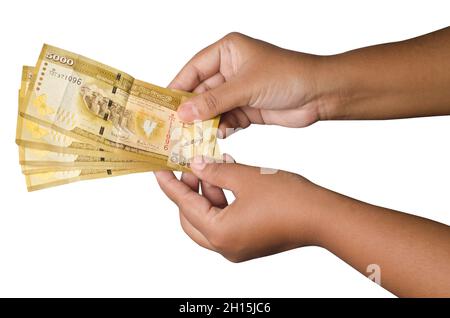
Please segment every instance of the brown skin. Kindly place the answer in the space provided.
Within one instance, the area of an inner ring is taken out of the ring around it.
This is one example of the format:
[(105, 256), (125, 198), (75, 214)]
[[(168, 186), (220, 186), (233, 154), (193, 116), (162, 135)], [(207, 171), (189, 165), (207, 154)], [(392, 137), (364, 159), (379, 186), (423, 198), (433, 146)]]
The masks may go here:
[[(181, 224), (186, 233), (199, 245), (217, 252), (235, 263), (308, 245), (324, 247), (367, 276), (367, 265), (376, 264), (381, 268), (382, 286), (399, 296), (450, 296), (450, 227), (430, 220), (364, 203), (325, 189), (295, 174), (281, 171), (271, 174), (262, 174), (260, 169), (233, 163), (208, 163), (198, 158), (192, 164), (193, 173), (184, 173), (180, 181), (169, 171), (155, 172), (158, 182), (163, 190), (179, 207)], [(450, 27), (427, 35), (401, 42), (369, 47), (333, 56), (321, 57), (290, 51), (238, 34), (231, 34), (197, 54), (183, 69), (171, 83), (171, 87), (201, 93), (180, 107), (179, 116), (186, 121), (209, 118), (223, 113), (220, 129), (246, 127), (253, 123), (300, 127), (309, 125), (318, 120), (335, 119), (383, 119), (450, 114)], [(232, 190), (236, 199), (228, 205), (222, 189)]]
[[(219, 253), (232, 262), (239, 262), (313, 244), (326, 248), (365, 275), (370, 264), (377, 264), (381, 268), (382, 286), (397, 295), (405, 297), (450, 296), (450, 228), (446, 225), (426, 219), (364, 203), (323, 188), (296, 174), (280, 171), (273, 174), (261, 174), (259, 168), (232, 163), (208, 163), (202, 169), (202, 164), (192, 163), (193, 174), (183, 174), (181, 181), (168, 171), (156, 172), (158, 183), (167, 196), (179, 206), (182, 229), (199, 245)], [(221, 189), (231, 190), (236, 198), (229, 206)], [(203, 195), (198, 193), (200, 183)]]

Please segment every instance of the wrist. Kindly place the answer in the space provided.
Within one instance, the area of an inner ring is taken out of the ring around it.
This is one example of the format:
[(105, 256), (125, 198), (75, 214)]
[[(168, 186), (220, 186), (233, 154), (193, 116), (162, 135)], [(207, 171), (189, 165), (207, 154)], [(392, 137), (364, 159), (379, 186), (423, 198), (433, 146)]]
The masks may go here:
[(292, 210), (295, 216), (288, 219), (296, 221), (288, 224), (291, 228), (295, 238), (295, 243), (296, 247), (307, 246), (318, 246), (325, 247), (325, 239), (330, 216), (333, 212), (334, 207), (338, 204), (337, 199), (339, 195), (318, 185), (317, 185), (300, 176), (295, 193), (299, 193), (296, 199), (295, 206)]
[(342, 230), (349, 223), (352, 211), (361, 210), (365, 204), (351, 198), (327, 189), (311, 182), (306, 179), (302, 178), (297, 185), (296, 191), (298, 195), (296, 200), (294, 212), (296, 216), (295, 221), (289, 224), (294, 226), (297, 234), (295, 238), (296, 247), (307, 246), (319, 246), (331, 251), (336, 242), (343, 235)]
[(319, 120), (335, 120), (352, 118), (348, 112), (349, 106), (355, 98), (354, 86), (355, 69), (346, 67), (340, 55), (333, 55), (331, 56), (319, 56), (315, 66), (315, 92), (313, 102), (316, 106)]

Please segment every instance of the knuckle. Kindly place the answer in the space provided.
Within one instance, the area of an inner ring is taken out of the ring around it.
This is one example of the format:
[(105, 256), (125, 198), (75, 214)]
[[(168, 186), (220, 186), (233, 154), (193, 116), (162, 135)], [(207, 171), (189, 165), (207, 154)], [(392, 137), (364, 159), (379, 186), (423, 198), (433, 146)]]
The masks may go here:
[(173, 199), (174, 202), (178, 207), (180, 211), (180, 213), (186, 204), (187, 203), (191, 201), (192, 197), (192, 191), (189, 191), (189, 189), (184, 189), (178, 193)]
[(240, 33), (236, 32), (231, 32), (224, 36), (219, 42), (221, 49), (221, 50), (228, 51), (232, 51), (238, 48), (242, 42), (246, 37), (246, 36)]
[[(189, 64), (190, 70), (191, 73), (195, 74), (197, 83), (200, 83), (207, 78), (207, 77), (203, 70), (195, 65), (196, 64), (193, 63)], [(196, 58), (198, 58), (200, 57), (200, 53), (196, 53), (198, 54), (194, 57)]]
[(223, 39), (227, 41), (233, 41), (241, 39), (243, 36), (243, 34), (233, 31), (235, 32), (231, 32), (226, 35), (225, 35)]
[(200, 84), (196, 89), (197, 92), (199, 93), (203, 93), (212, 89), (211, 88), (206, 82), (204, 82)]
[(201, 95), (202, 97), (202, 105), (203, 103), (204, 107), (202, 107), (202, 110), (208, 113), (212, 112), (216, 113), (220, 108), (220, 102), (219, 100), (213, 91), (210, 90), (205, 92)]
[(192, 199), (192, 195), (193, 193), (187, 189), (182, 193), (180, 195), (179, 200), (179, 204), (180, 206), (184, 206), (185, 204), (183, 203), (190, 202)]

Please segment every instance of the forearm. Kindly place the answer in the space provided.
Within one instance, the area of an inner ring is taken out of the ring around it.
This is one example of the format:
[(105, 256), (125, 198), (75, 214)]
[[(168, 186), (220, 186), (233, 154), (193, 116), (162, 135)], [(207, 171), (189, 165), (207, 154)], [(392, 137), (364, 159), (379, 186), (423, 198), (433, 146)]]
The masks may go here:
[(425, 35), (404, 41), (379, 45), (363, 48), (332, 56), (323, 57), (317, 83), (321, 119), (384, 119), (444, 115), (450, 115), (450, 27)]
[(317, 234), (317, 244), (327, 249), (348, 263), (367, 277), (370, 273), (370, 264), (380, 267), (381, 285), (398, 296), (414, 297), (425, 296), (450, 296), (450, 227), (443, 224), (419, 217), (367, 204), (335, 193), (324, 189), (320, 201), (322, 203), (317, 218), (320, 224)]

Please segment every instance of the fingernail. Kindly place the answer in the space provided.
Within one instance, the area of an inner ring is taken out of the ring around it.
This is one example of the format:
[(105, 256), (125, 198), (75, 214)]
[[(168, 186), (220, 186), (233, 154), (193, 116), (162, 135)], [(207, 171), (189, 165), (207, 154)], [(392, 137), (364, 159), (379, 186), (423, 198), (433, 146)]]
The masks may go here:
[(204, 160), (202, 156), (195, 156), (190, 164), (191, 169), (196, 170), (203, 170), (205, 167), (207, 163)]
[(197, 108), (193, 103), (189, 102), (188, 102), (181, 105), (178, 110), (178, 115), (182, 121), (193, 121), (194, 119), (198, 119), (199, 115), (198, 109)]
[(230, 155), (226, 153), (223, 153), (222, 158), (223, 162), (226, 163), (236, 163), (236, 160)]

